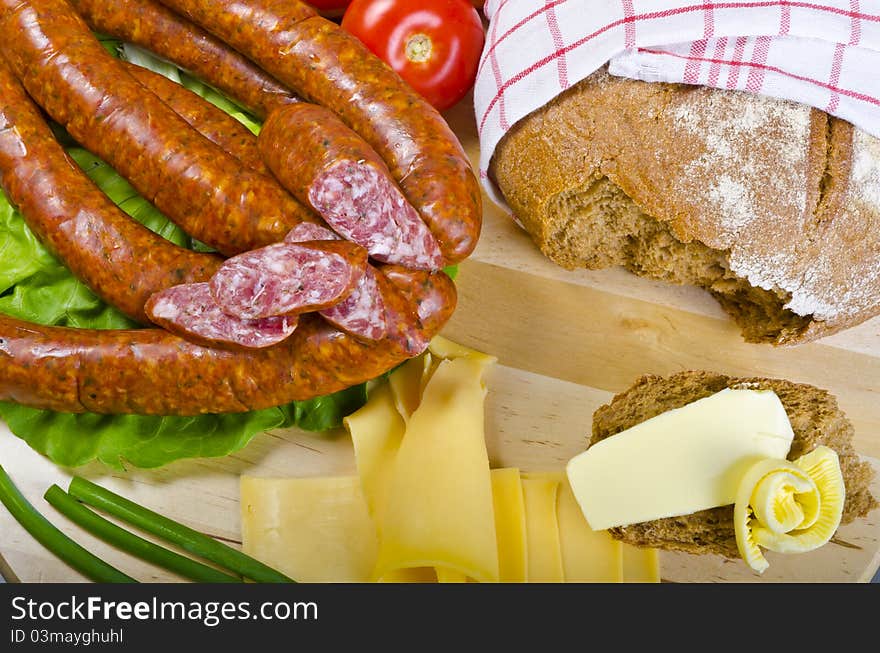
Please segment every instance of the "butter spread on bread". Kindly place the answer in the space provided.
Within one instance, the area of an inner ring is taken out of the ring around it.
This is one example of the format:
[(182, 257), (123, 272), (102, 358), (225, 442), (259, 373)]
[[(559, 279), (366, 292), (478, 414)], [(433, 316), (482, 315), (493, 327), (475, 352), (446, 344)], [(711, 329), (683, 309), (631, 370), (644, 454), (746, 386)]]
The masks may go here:
[[(780, 400), (788, 416), (794, 435), (787, 459), (793, 461), (824, 446), (836, 451), (845, 488), (845, 498), (840, 524), (846, 524), (866, 515), (878, 505), (870, 490), (873, 473), (870, 464), (860, 459), (852, 444), (854, 433), (852, 425), (831, 394), (813, 386), (778, 379), (756, 378), (737, 378), (704, 371), (686, 371), (664, 377), (650, 375), (642, 377), (631, 387), (594, 412), (591, 446), (660, 414), (715, 394), (727, 388), (746, 388), (756, 390), (772, 390)], [(739, 557), (735, 532), (733, 504), (695, 512), (687, 515), (653, 520), (609, 529), (612, 536), (628, 544), (697, 553), (715, 553), (731, 558)]]
[(599, 530), (667, 517), (672, 517), (734, 503), (741, 478), (756, 460), (786, 458), (793, 439), (793, 432), (784, 408), (774, 392), (743, 389), (725, 389), (713, 395), (665, 412), (593, 445), (568, 463), (567, 472), (571, 487), (590, 526)]

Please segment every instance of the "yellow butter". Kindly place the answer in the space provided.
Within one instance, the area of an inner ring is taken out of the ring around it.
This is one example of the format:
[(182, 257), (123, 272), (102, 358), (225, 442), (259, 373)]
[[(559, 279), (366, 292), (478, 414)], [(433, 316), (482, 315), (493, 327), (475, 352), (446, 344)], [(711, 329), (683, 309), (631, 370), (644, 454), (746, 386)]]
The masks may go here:
[(591, 527), (600, 530), (667, 517), (689, 514), (701, 510), (734, 503), (740, 479), (747, 468), (758, 458), (786, 458), (794, 435), (785, 410), (774, 392), (726, 388), (720, 392), (677, 409), (666, 412), (595, 444), (568, 463), (567, 474), (574, 494)]
[(828, 447), (821, 446), (794, 461), (768, 458), (758, 461), (746, 471), (741, 480), (734, 509), (734, 521), (737, 545), (742, 558), (756, 571), (763, 573), (769, 566), (760, 547), (782, 553), (796, 553), (814, 550), (828, 542), (840, 524), (845, 500), (845, 487), (837, 453)]
[(526, 521), (523, 492), (519, 470), (514, 468), (504, 468), (491, 470), (492, 490), (499, 565), (499, 582), (525, 582), (527, 578), (527, 544)]
[(559, 483), (559, 475), (550, 473), (522, 473), (522, 483), (526, 520), (527, 544), (527, 582), (548, 583), (564, 582), (564, 574), (556, 509), (556, 500)]
[(369, 580), (376, 560), (378, 546), (375, 528), (369, 515), (358, 477), (333, 477), (290, 479), (263, 479), (243, 476), (240, 481), (242, 538), (244, 552), (301, 582), (365, 582)]

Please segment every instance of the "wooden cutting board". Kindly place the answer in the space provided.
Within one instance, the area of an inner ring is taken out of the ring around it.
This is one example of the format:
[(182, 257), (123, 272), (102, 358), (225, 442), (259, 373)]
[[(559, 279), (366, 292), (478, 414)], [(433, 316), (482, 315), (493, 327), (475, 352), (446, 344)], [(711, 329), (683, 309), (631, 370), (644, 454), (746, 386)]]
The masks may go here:
[[(593, 411), (644, 373), (666, 374), (686, 369), (706, 369), (731, 374), (781, 377), (831, 389), (856, 427), (856, 448), (880, 470), (880, 443), (880, 318), (817, 343), (788, 350), (743, 343), (735, 326), (705, 292), (641, 279), (620, 270), (568, 272), (549, 263), (503, 211), (486, 199), (484, 232), (475, 255), (461, 266), (458, 310), (443, 334), (454, 340), (496, 355), (501, 363), (489, 378), (487, 437), (492, 467), (516, 466), (526, 470), (558, 470), (585, 446)], [(228, 542), (239, 542), (238, 476), (308, 476), (355, 473), (352, 447), (345, 433), (312, 434), (287, 429), (258, 436), (241, 452), (221, 459), (181, 461), (159, 470), (112, 473), (94, 463), (76, 472), (152, 508)], [(762, 577), (751, 572), (744, 563), (715, 557), (662, 553), (661, 576), (667, 581), (869, 581), (880, 564), (880, 513), (879, 509), (864, 519), (842, 528), (832, 543), (814, 552), (793, 556), (767, 554), (772, 566)], [(70, 535), (108, 561), (143, 581), (176, 580), (173, 576), (113, 550), (64, 520), (41, 497), (52, 482), (66, 487), (70, 474), (37, 455), (0, 424), (0, 461), (33, 504)], [(0, 553), (18, 578), (24, 581), (78, 581), (83, 579), (37, 545), (0, 507)], [(447, 116), (476, 164), (477, 142), (471, 107), (465, 101)], [(880, 498), (880, 474), (873, 484), (873, 493)]]

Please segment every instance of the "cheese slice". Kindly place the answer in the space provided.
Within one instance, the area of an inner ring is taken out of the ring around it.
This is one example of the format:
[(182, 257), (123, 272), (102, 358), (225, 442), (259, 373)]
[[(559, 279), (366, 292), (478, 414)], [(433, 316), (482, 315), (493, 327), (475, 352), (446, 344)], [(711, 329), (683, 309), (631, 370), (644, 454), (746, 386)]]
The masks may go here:
[(527, 578), (527, 541), (525, 509), (522, 485), (519, 470), (514, 468), (504, 468), (491, 470), (492, 490), (499, 565), (499, 582), (525, 582)]
[(427, 353), (422, 356), (408, 360), (389, 375), (389, 383), (397, 409), (404, 421), (408, 421), (411, 415), (420, 404), (422, 392), (433, 371), (431, 353)]
[(342, 420), (353, 442), (358, 473), (366, 503), (378, 530), (382, 522), (382, 513), (386, 503), (388, 481), (401, 442), (405, 431), (405, 422), (398, 411), (389, 383), (382, 383), (373, 389), (366, 404), (356, 412)]
[(440, 363), (426, 387), (420, 404), (411, 416), (388, 478), (384, 508), (381, 512), (380, 545), (374, 576), (380, 578), (398, 569), (428, 567), (451, 569), (479, 581), (498, 581), (498, 556), (495, 533), (492, 490), (484, 433), (484, 405), (485, 389), (482, 383), (483, 364), (465, 357)]
[(438, 583), (465, 583), (469, 580), (466, 575), (458, 571), (441, 566), (435, 568), (436, 577)]
[(622, 547), (623, 557), (623, 583), (660, 583), (660, 570), (659, 553), (657, 549), (637, 547), (623, 543)]
[(369, 580), (376, 560), (378, 546), (375, 528), (369, 515), (358, 477), (333, 477), (290, 479), (265, 479), (242, 476), (240, 481), (241, 501), (242, 544), (244, 552), (301, 582), (365, 582)]
[(467, 358), (480, 363), (486, 368), (497, 362), (497, 358), (479, 351), (454, 342), (441, 336), (436, 336), (429, 342), (429, 351), (435, 358), (448, 359)]
[(593, 531), (586, 521), (564, 474), (560, 473), (560, 481), (557, 500), (557, 515), (560, 544), (565, 581), (584, 583), (619, 583), (623, 581), (623, 555), (621, 542), (612, 538), (608, 531)]
[(591, 527), (597, 530), (686, 514), (735, 502), (739, 481), (745, 471), (759, 458), (786, 458), (793, 438), (793, 432), (784, 408), (773, 391), (726, 389), (720, 392), (677, 409), (666, 412), (595, 444), (568, 463), (567, 473), (574, 494)]
[(385, 583), (437, 583), (438, 579), (434, 567), (420, 567), (418, 568), (396, 569), (387, 573), (381, 578), (376, 582)]
[(521, 481), (522, 485), (526, 518), (527, 544), (527, 582), (553, 583), (563, 582), (564, 576), (556, 509), (556, 502), (559, 479), (557, 474), (533, 473), (523, 473)]

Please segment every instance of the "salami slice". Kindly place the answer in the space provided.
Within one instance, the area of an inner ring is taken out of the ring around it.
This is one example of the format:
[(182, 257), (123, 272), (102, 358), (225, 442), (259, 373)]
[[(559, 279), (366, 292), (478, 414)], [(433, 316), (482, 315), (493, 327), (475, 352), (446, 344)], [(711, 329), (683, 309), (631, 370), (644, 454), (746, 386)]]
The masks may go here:
[(292, 334), (297, 326), (298, 316), (271, 317), (255, 320), (243, 320), (227, 315), (214, 300), (208, 282), (174, 286), (153, 295), (146, 304), (146, 313), (154, 323), (173, 333), (199, 344), (221, 347), (237, 347), (256, 349), (272, 346), (284, 340)]
[(344, 330), (353, 336), (372, 341), (380, 340), (385, 337), (387, 330), (385, 303), (377, 283), (375, 273), (369, 265), (358, 284), (349, 296), (343, 301), (328, 309), (320, 311), (320, 315), (332, 324)]
[[(371, 266), (367, 266), (364, 275), (346, 299), (332, 307), (320, 312), (320, 315), (332, 324), (359, 338), (372, 341), (378, 341), (385, 337), (387, 330), (385, 303), (377, 283), (374, 270)], [(285, 238), (285, 242), (295, 243), (313, 240), (339, 240), (339, 236), (328, 229), (311, 223), (302, 223), (291, 230)]]
[(308, 222), (303, 222), (293, 228), (285, 237), (284, 242), (293, 243), (298, 243), (310, 241), (337, 240), (342, 239), (336, 233), (320, 225)]
[(256, 319), (289, 314), (323, 310), (337, 304), (349, 295), (363, 275), (367, 258), (365, 250), (345, 241), (326, 241), (304, 244), (280, 243), (250, 251), (228, 259), (210, 280), (211, 291), (216, 301), (225, 312), (232, 316), (243, 319)]

